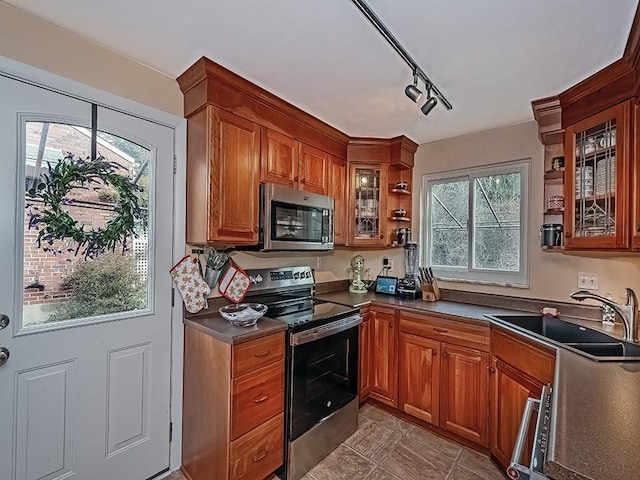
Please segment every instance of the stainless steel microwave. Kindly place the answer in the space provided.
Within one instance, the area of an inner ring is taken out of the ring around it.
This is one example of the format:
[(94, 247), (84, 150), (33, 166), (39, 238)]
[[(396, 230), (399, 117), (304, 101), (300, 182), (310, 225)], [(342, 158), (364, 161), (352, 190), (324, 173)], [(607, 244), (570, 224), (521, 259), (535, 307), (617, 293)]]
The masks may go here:
[(300, 190), (280, 185), (267, 183), (260, 185), (261, 192), (260, 207), (260, 239), (259, 250), (264, 251), (307, 250), (324, 251), (334, 249), (334, 199), (330, 197)]

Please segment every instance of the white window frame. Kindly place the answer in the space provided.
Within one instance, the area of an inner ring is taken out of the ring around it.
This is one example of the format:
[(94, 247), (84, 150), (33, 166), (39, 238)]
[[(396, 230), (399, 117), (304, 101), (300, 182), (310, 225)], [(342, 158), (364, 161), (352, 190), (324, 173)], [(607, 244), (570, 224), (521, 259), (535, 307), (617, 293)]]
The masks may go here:
[[(443, 183), (467, 178), (469, 182), (469, 219), (467, 224), (468, 230), (468, 254), (469, 258), (468, 267), (434, 267), (434, 273), (437, 278), (446, 281), (495, 285), (519, 288), (529, 288), (528, 241), (528, 223), (531, 158), (524, 159), (478, 167), (422, 175), (421, 202), (421, 252), (424, 265), (430, 265), (432, 248), (431, 227), (431, 187), (436, 183)], [(520, 173), (521, 183), (520, 228), (520, 272), (497, 271), (477, 268), (473, 268), (474, 220), (474, 213), (472, 209), (475, 178), (508, 173)]]

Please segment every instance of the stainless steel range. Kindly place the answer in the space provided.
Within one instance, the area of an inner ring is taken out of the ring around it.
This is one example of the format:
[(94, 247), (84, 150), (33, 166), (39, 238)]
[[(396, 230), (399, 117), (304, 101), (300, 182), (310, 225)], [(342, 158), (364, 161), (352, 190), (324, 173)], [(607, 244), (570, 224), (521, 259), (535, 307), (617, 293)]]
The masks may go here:
[(245, 300), (268, 305), (267, 316), (287, 323), (285, 434), (285, 458), (284, 467), (276, 473), (284, 480), (297, 480), (356, 431), (358, 414), (358, 327), (362, 320), (358, 309), (313, 299), (314, 283), (311, 267), (306, 266), (270, 269), (248, 270), (251, 280), (251, 287)]

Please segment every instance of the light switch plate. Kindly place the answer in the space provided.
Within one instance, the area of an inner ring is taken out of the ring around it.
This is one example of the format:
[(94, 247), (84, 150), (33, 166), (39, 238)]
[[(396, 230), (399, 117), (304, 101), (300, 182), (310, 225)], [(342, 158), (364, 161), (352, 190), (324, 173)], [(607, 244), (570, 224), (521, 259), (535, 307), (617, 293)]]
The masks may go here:
[(599, 290), (598, 280), (598, 276), (596, 273), (588, 272), (578, 272), (577, 277), (577, 286), (579, 289), (592, 290)]

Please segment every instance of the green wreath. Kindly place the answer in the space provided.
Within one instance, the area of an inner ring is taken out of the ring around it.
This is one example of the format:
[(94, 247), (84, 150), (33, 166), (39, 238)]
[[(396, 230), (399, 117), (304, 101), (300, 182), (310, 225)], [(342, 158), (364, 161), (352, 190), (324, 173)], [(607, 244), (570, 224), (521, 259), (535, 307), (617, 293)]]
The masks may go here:
[[(43, 242), (47, 244), (43, 249), (55, 253), (63, 253), (60, 249), (53, 246), (56, 240), (64, 240), (76, 242), (76, 248), (68, 248), (67, 251), (75, 251), (76, 256), (81, 250), (84, 257), (94, 258), (107, 251), (114, 251), (118, 244), (122, 245), (123, 252), (128, 250), (127, 242), (129, 237), (138, 237), (137, 228), (141, 225), (146, 226), (146, 215), (139, 203), (139, 194), (143, 189), (128, 178), (116, 172), (124, 167), (101, 156), (94, 160), (77, 157), (69, 153), (53, 167), (48, 163), (49, 173), (43, 175), (44, 181), (27, 191), (27, 197), (42, 202), (40, 206), (30, 202), (26, 206), (29, 210), (29, 228), (38, 229), (37, 244), (40, 249)], [(74, 200), (66, 198), (68, 193), (75, 188), (101, 190), (101, 185), (113, 187), (117, 195), (114, 209), (115, 216), (106, 223), (104, 227), (88, 230), (70, 216), (66, 207), (74, 204)]]

